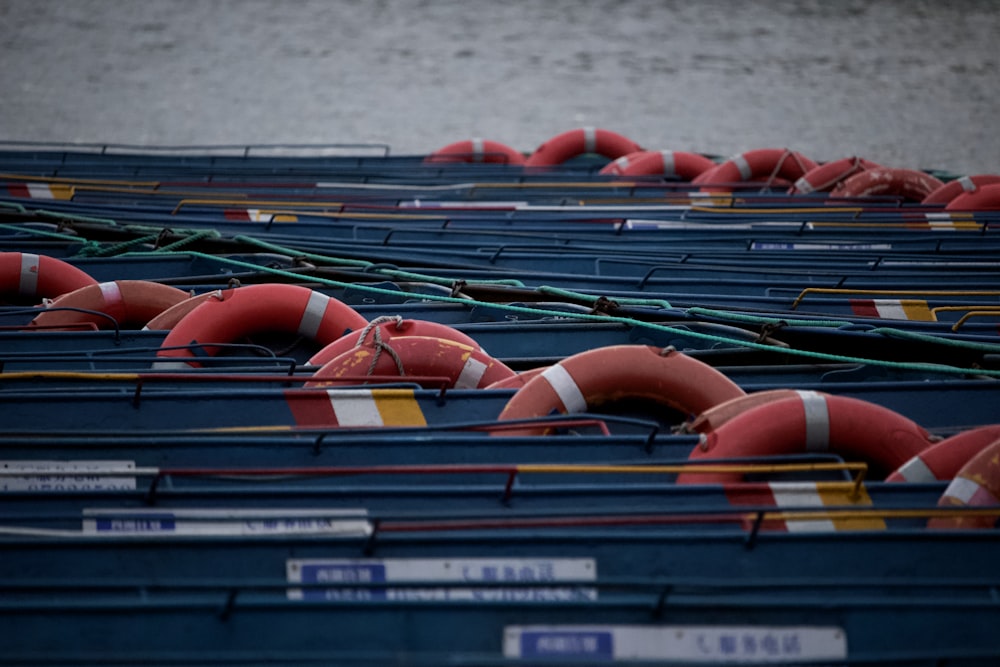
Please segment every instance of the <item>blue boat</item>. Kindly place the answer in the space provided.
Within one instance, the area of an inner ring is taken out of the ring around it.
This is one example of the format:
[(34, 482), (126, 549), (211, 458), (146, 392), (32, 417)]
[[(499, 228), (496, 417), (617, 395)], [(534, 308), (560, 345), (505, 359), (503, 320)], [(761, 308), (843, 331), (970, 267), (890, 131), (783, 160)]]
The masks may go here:
[(348, 146), (334, 156), (269, 156), (47, 145), (0, 149), (0, 626), (5, 644), (0, 665), (374, 665), (727, 664), (972, 666), (1000, 664), (1000, 531), (1000, 212), (982, 192), (972, 205), (946, 186), (960, 175), (916, 170), (887, 170), (859, 161), (816, 163), (791, 152), (763, 148), (728, 159), (660, 153), (657, 173), (628, 171), (651, 160), (614, 132), (584, 128), (563, 133), (527, 157), (494, 143), (461, 142), (431, 154), (403, 156)]

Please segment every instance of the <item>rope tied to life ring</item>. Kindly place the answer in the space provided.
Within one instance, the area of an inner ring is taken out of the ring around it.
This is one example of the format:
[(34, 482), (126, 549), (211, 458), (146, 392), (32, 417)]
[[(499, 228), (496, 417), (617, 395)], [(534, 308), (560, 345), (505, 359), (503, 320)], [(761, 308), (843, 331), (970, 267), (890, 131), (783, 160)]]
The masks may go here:
[[(856, 173), (870, 169), (879, 167), (878, 164), (857, 156), (853, 156), (826, 163), (811, 170), (797, 180), (789, 191), (790, 194), (810, 194), (829, 191), (840, 183)], [(821, 174), (827, 179), (816, 184), (810, 181), (810, 176), (817, 176)]]
[(764, 188), (769, 188), (775, 181), (782, 169), (786, 161), (790, 158), (794, 160), (796, 164), (803, 173), (810, 171), (797, 153), (786, 148), (781, 156), (776, 162), (771, 172), (764, 183)]
[(374, 352), (367, 372), (368, 376), (374, 375), (377, 364), (383, 351), (392, 358), (401, 377), (406, 375), (402, 360), (399, 355), (382, 336), (380, 325), (390, 323), (394, 323), (399, 330), (404, 319), (399, 315), (387, 315), (378, 317), (372, 320), (362, 329), (359, 337), (354, 347), (355, 349), (365, 347), (367, 338), (371, 333), (371, 342), (369, 346)]

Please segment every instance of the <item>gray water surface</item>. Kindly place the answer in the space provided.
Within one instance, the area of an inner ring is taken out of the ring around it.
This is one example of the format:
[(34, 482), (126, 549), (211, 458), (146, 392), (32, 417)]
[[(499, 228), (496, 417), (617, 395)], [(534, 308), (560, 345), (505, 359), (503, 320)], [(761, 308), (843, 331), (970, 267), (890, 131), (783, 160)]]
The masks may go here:
[(856, 154), (891, 166), (944, 169), (960, 173), (1000, 172), (1000, 48), (1000, 3), (986, 0), (760, 1), (687, 0), (387, 1), (171, 0), (0, 0), (0, 139), (147, 144), (388, 143), (395, 153), (426, 153), (451, 142), (479, 135), (529, 152), (553, 134), (588, 124), (617, 131), (652, 149), (688, 150), (723, 155), (761, 147), (790, 147), (820, 161)]

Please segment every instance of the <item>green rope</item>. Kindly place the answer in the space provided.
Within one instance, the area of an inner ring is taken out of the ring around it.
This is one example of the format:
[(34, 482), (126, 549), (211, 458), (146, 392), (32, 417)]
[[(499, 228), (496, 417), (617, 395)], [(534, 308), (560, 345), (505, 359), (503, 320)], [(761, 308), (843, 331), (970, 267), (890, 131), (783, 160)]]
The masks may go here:
[(996, 353), (1000, 353), (1000, 344), (985, 343), (974, 341), (969, 341), (957, 339), (943, 338), (917, 332), (913, 332), (885, 327), (870, 330), (869, 333), (876, 333), (895, 338), (915, 340), (922, 342), (931, 342), (951, 347)]
[[(592, 305), (597, 302), (601, 297), (572, 291), (550, 286), (543, 285), (536, 288), (536, 291), (547, 294), (584, 301), (590, 301)], [(622, 297), (614, 297), (614, 301), (622, 305), (647, 306), (654, 306), (663, 309), (671, 309), (672, 307), (669, 302), (659, 299), (649, 299)]]
[(14, 209), (16, 212), (24, 214), (28, 213), (28, 212), (23, 205), (11, 202), (0, 202), (0, 207)]
[(43, 217), (58, 219), (64, 221), (94, 223), (117, 227), (118, 223), (112, 219), (90, 217), (77, 214), (71, 214), (55, 211), (50, 211), (42, 209), (36, 209), (32, 211), (35, 215)]
[(104, 247), (99, 247), (95, 250), (91, 250), (86, 247), (76, 254), (82, 257), (107, 257), (122, 254), (130, 248), (139, 244), (154, 242), (159, 238), (159, 234), (150, 234), (145, 236), (139, 237), (112, 245)]
[(0, 224), (0, 229), (9, 230), (15, 232), (22, 232), (39, 236), (72, 242), (81, 243), (95, 243), (84, 238), (68, 234), (57, 232), (53, 232), (34, 228), (22, 225), (4, 224)]
[(195, 241), (205, 238), (221, 238), (221, 234), (213, 229), (206, 229), (204, 230), (196, 231), (183, 238), (170, 244), (158, 248), (153, 252), (163, 253), (175, 251)]
[[(1000, 378), (1000, 370), (974, 369), (960, 368), (941, 364), (906, 362), (897, 362), (781, 347), (688, 330), (669, 325), (647, 322), (630, 318), (533, 308), (508, 304), (485, 303), (463, 298), (428, 294), (421, 295), (421, 299), (472, 306), (481, 305), (512, 312), (607, 323), (617, 323), (633, 327), (643, 327), (705, 341), (812, 359), (826, 360), (839, 363), (862, 364), (901, 370), (911, 370), (947, 374), (987, 376)], [(187, 252), (189, 256), (298, 280), (302, 280), (302, 275), (281, 269), (260, 266), (249, 262), (196, 252)], [(310, 276), (310, 281), (336, 288), (351, 288), (376, 294), (398, 296), (398, 291)]]
[(42, 230), (20, 225), (0, 224), (0, 229), (10, 230), (10, 231), (26, 233), (47, 238), (51, 238), (59, 240), (82, 244), (83, 246), (77, 253), (77, 255), (82, 255), (99, 250), (100, 246), (98, 242), (81, 237), (57, 232), (53, 232)]
[[(300, 257), (310, 260), (335, 266), (349, 266), (364, 269), (379, 266), (371, 261), (339, 258), (302, 251), (271, 243), (248, 236), (238, 235), (234, 240), (286, 255)], [(452, 286), (455, 281), (448, 279), (395, 269), (379, 267), (376, 272), (390, 277), (417, 281), (446, 286)], [(466, 281), (471, 284), (500, 285), (518, 287), (525, 287), (521, 281), (513, 279), (501, 279), (499, 280), (482, 280)]]
[(781, 323), (793, 326), (809, 326), (838, 328), (854, 323), (849, 320), (813, 320), (780, 318), (745, 314), (699, 307), (686, 308), (686, 313), (692, 315), (703, 315), (723, 319), (758, 324), (768, 324), (777, 325)]

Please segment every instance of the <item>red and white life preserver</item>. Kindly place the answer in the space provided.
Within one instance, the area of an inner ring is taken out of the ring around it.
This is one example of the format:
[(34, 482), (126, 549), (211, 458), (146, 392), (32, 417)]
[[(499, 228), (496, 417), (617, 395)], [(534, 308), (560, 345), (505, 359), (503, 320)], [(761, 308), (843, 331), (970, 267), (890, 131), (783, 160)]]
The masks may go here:
[[(244, 336), (267, 332), (297, 333), (325, 345), (351, 331), (365, 326), (367, 320), (353, 309), (340, 301), (304, 287), (290, 284), (259, 284), (221, 291), (218, 298), (208, 298), (198, 305), (179, 321), (165, 338), (156, 356), (163, 358), (177, 358), (179, 362), (157, 362), (155, 368), (169, 368), (178, 363), (197, 366), (191, 347), (202, 346), (204, 354), (213, 355), (217, 350), (210, 345), (230, 343)], [(183, 346), (178, 349), (164, 348)]]
[(690, 181), (706, 171), (715, 167), (716, 163), (704, 156), (695, 153), (679, 151), (663, 150), (659, 151), (642, 151), (630, 153), (616, 159), (600, 170), (599, 174), (622, 176), (661, 175), (686, 181)]
[[(882, 470), (891, 471), (932, 444), (934, 440), (923, 428), (907, 418), (887, 408), (859, 399), (801, 391), (796, 396), (766, 403), (735, 416), (717, 429), (704, 435), (701, 443), (690, 453), (689, 460), (696, 461), (726, 458), (758, 457), (811, 452), (834, 452), (850, 460), (862, 460), (873, 464)], [(677, 484), (735, 483), (742, 480), (742, 473), (702, 473), (689, 472), (678, 475)]]
[(491, 384), (486, 387), (488, 389), (519, 389), (525, 385), (529, 381), (536, 376), (545, 371), (549, 367), (545, 366), (531, 369), (517, 373), (514, 376), (500, 380)]
[(831, 191), (830, 196), (842, 198), (876, 196), (896, 196), (912, 201), (920, 202), (929, 194), (943, 184), (940, 180), (922, 171), (907, 169), (881, 167), (863, 171), (852, 176), (839, 184)]
[(31, 326), (48, 328), (61, 327), (74, 327), (91, 324), (100, 329), (112, 328), (111, 320), (94, 314), (71, 310), (58, 310), (62, 308), (76, 308), (103, 313), (111, 317), (122, 328), (137, 328), (165, 310), (189, 297), (188, 293), (171, 286), (144, 280), (121, 280), (85, 286), (57, 297), (46, 305), (47, 310), (40, 314), (31, 322)]
[(715, 430), (736, 416), (756, 407), (779, 400), (798, 396), (799, 390), (787, 389), (775, 389), (755, 392), (734, 398), (714, 406), (679, 426), (678, 431), (682, 433), (706, 433)]
[(788, 194), (795, 194), (804, 195), (819, 192), (827, 192), (851, 176), (862, 171), (880, 167), (881, 165), (859, 157), (848, 157), (818, 165), (794, 182), (793, 186), (788, 190)]
[(586, 154), (599, 154), (612, 159), (643, 150), (640, 146), (626, 137), (611, 131), (592, 127), (585, 127), (567, 131), (555, 136), (541, 144), (527, 160), (524, 166), (531, 167), (552, 166), (561, 164), (575, 157)]
[(921, 483), (950, 480), (954, 478), (963, 465), (985, 447), (1000, 438), (1000, 424), (983, 426), (967, 430), (945, 439), (931, 446), (906, 462), (886, 478), (886, 482), (906, 482)]
[(525, 161), (525, 156), (513, 148), (499, 142), (478, 138), (474, 138), (469, 140), (454, 142), (435, 151), (424, 160), (424, 164), (453, 163), (498, 163), (514, 165), (523, 165)]
[[(984, 448), (965, 463), (947, 487), (938, 502), (938, 507), (993, 507), (1000, 506), (1000, 438)], [(960, 516), (932, 518), (928, 523), (928, 527), (951, 529), (992, 528), (997, 525), (997, 516)]]
[(781, 148), (769, 148), (752, 150), (733, 157), (712, 169), (704, 172), (692, 182), (702, 185), (702, 192), (730, 192), (732, 184), (763, 179), (763, 182), (793, 182), (817, 166), (815, 162), (800, 153)]
[(44, 255), (15, 252), (1, 252), (0, 257), (0, 303), (9, 298), (21, 302), (34, 304), (45, 298), (53, 298), (88, 285), (96, 285), (97, 281), (84, 271), (64, 261)]
[(976, 192), (979, 187), (1000, 183), (1000, 175), (992, 174), (980, 174), (969, 176), (963, 176), (943, 184), (928, 194), (920, 203), (925, 204), (937, 204), (946, 205), (961, 194)]
[(220, 289), (187, 298), (164, 310), (152, 318), (144, 325), (143, 330), (170, 330), (191, 311), (203, 302), (213, 298), (219, 300), (223, 300), (223, 290)]
[[(569, 357), (543, 370), (525, 384), (509, 401), (499, 416), (500, 421), (549, 416), (554, 411), (562, 413), (580, 413), (609, 402), (629, 399), (650, 401), (678, 410), (687, 415), (698, 414), (717, 404), (743, 394), (743, 390), (723, 374), (704, 363), (673, 350), (641, 345), (618, 345), (589, 350)], [(546, 428), (526, 428), (500, 431), (497, 435), (530, 435), (545, 434)]]
[(398, 336), (373, 347), (354, 347), (327, 362), (314, 375), (306, 387), (320, 387), (364, 384), (368, 382), (359, 379), (370, 375), (408, 377), (444, 377), (450, 381), (449, 387), (460, 389), (483, 388), (497, 381), (514, 376), (515, 372), (501, 362), (491, 357), (481, 350), (452, 340), (423, 336)]
[(1000, 210), (1000, 183), (982, 185), (973, 192), (965, 192), (952, 199), (945, 208), (946, 211), (995, 211)]
[(406, 319), (389, 316), (371, 321), (362, 329), (353, 331), (330, 343), (310, 358), (307, 365), (322, 366), (338, 356), (356, 347), (370, 347), (402, 336), (418, 336), (452, 340), (477, 349), (482, 348), (474, 339), (460, 331), (449, 326), (429, 321)]

